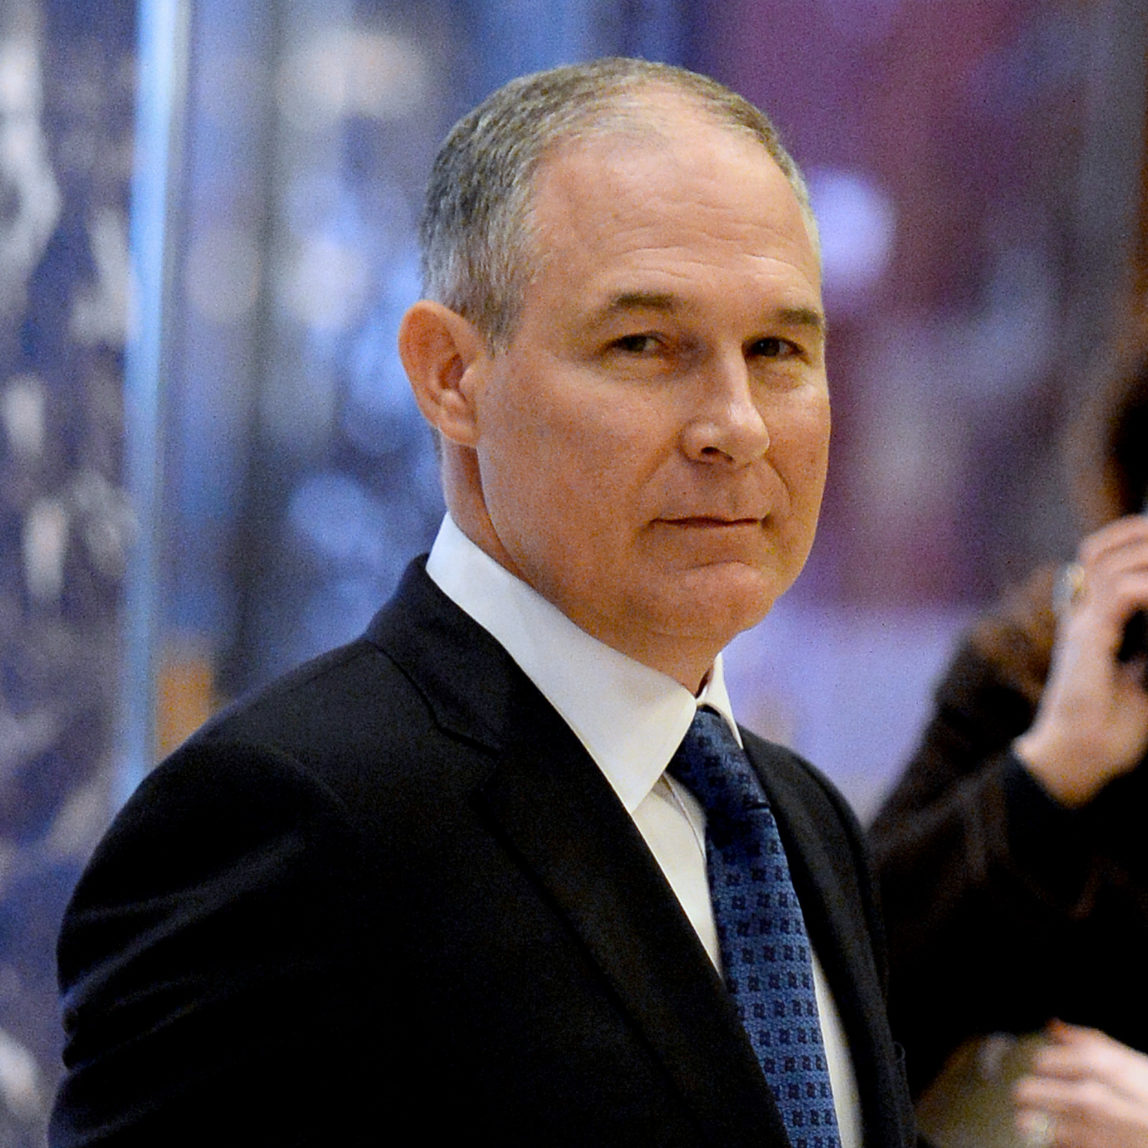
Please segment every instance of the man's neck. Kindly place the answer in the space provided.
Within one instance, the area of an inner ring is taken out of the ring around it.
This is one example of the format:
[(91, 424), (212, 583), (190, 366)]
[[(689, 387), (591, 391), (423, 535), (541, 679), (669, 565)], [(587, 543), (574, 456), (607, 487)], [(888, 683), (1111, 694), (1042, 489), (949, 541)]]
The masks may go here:
[(684, 635), (654, 633), (617, 633), (602, 619), (591, 612), (567, 608), (534, 586), (517, 566), (503, 545), (484, 507), (474, 508), (465, 504), (461, 506), (450, 505), (447, 516), (463, 536), (511, 575), (540, 593), (575, 625), (596, 640), (639, 663), (673, 679), (695, 696), (700, 692), (721, 648), (710, 635), (694, 639)]

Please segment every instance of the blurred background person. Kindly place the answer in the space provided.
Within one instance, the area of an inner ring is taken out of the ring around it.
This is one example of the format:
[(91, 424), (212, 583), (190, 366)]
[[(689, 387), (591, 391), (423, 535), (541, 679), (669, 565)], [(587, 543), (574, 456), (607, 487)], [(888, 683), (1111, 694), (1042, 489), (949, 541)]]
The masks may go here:
[[(913, 1087), (920, 1094), (966, 1038), (1002, 1031), (1019, 1035), (1045, 1030), (1048, 1041), (1017, 1090), (1022, 1126), (1043, 1143), (1145, 1144), (1148, 1137), (1148, 1009), (1143, 977), (1148, 958), (1148, 764), (1147, 656), (1142, 644), (1128, 648), (1129, 625), (1143, 642), (1143, 610), (1148, 607), (1148, 518), (1141, 513), (1148, 488), (1148, 345), (1141, 341), (1076, 421), (1069, 440), (1075, 493), (1085, 531), (1073, 564), (1042, 568), (973, 626), (937, 688), (935, 709), (916, 752), (870, 827), (894, 957), (891, 1005), (895, 1033), (906, 1044)], [(1101, 1139), (1082, 1139), (1084, 1128), (1104, 1130)]]

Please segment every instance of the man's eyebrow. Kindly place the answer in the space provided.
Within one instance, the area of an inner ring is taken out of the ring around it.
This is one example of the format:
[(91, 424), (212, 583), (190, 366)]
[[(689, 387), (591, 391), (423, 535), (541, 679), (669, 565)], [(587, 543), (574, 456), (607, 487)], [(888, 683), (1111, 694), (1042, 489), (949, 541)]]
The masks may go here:
[[(607, 320), (615, 315), (632, 311), (645, 310), (668, 313), (688, 310), (687, 304), (675, 293), (637, 290), (619, 292), (588, 317), (591, 324)], [(798, 306), (782, 306), (766, 317), (766, 322), (776, 322), (789, 327), (809, 328), (823, 336), (827, 335), (827, 320), (824, 312), (814, 307)]]
[(823, 335), (827, 333), (827, 320), (825, 314), (816, 308), (803, 307), (780, 307), (776, 313), (777, 320), (788, 326), (805, 327), (813, 329)]
[(635, 312), (659, 312), (669, 315), (684, 309), (683, 300), (672, 292), (633, 290), (622, 290), (609, 297), (600, 306), (594, 307), (582, 316), (579, 326), (587, 332), (608, 324), (619, 316)]
[(647, 310), (672, 312), (681, 308), (681, 300), (671, 292), (625, 291), (612, 296), (599, 312), (600, 317), (607, 317), (617, 313), (635, 310)]

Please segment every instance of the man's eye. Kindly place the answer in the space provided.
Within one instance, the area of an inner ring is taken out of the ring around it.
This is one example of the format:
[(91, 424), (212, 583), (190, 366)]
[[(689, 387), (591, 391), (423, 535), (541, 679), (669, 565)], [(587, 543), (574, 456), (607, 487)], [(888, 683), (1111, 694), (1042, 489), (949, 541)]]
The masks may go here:
[(757, 340), (750, 346), (749, 353), (754, 356), (759, 356), (767, 358), (788, 358), (800, 353), (800, 349), (793, 343), (786, 339), (778, 337), (770, 337)]
[(631, 354), (644, 354), (657, 349), (659, 341), (655, 335), (643, 333), (624, 336), (614, 341), (613, 346), (619, 350)]

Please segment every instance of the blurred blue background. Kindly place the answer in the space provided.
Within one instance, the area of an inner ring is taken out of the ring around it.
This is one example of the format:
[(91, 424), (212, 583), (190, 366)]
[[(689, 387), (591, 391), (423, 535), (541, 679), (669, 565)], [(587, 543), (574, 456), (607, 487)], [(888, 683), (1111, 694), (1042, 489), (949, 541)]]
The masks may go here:
[(1109, 362), (1111, 338), (1144, 284), (1143, 139), (1147, 29), (1140, 0), (296, 0), (287, 6), (243, 0), (5, 0), (0, 9), (0, 1112), (0, 1144), (39, 1145), (60, 1051), (51, 953), (58, 916), (83, 861), (128, 786), (218, 704), (321, 649), (354, 636), (387, 595), (409, 557), (427, 547), (442, 513), (429, 437), (409, 396), (394, 347), (397, 318), (418, 293), (414, 224), (431, 155), (451, 122), (492, 88), (519, 72), (601, 54), (644, 54), (708, 71), (764, 106), (808, 175), (823, 232), (836, 430), (823, 524), (807, 573), (760, 628), (736, 641), (728, 662), (734, 698), (746, 723), (794, 745), (828, 771), (866, 818), (912, 744), (942, 660), (971, 613), (1038, 562), (1071, 552), (1075, 525), (1060, 461), (1061, 430)]

